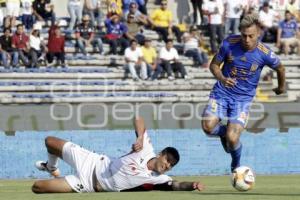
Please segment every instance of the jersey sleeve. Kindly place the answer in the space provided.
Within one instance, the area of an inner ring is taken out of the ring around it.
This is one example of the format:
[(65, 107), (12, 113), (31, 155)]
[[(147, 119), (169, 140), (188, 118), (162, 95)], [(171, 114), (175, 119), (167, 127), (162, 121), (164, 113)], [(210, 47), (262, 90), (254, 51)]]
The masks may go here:
[(173, 181), (171, 180), (173, 179), (169, 176), (164, 174), (156, 176), (153, 176), (148, 184), (151, 184), (156, 185), (165, 183)]
[(144, 184), (137, 187), (125, 190), (120, 191), (122, 192), (129, 192), (146, 191), (150, 191), (154, 190), (163, 191), (173, 191), (173, 182), (171, 181), (167, 181), (169, 182), (165, 182), (160, 184), (153, 185), (155, 184)]
[(216, 57), (217, 61), (222, 62), (220, 63), (224, 62), (229, 48), (229, 42), (227, 40), (223, 40), (223, 41), (220, 48), (219, 49), (219, 50), (216, 55)]
[(266, 56), (265, 57), (265, 65), (269, 66), (270, 68), (275, 69), (279, 66), (280, 62), (279, 58), (278, 57), (274, 52), (270, 50)]
[(143, 148), (143, 150), (146, 150), (153, 149), (153, 148), (150, 137), (149, 136), (146, 130), (144, 133)]

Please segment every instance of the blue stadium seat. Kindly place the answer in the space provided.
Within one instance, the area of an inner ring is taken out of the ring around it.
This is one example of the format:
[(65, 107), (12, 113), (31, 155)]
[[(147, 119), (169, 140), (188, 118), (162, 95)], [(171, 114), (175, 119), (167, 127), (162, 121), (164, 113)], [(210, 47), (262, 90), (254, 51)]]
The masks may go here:
[(44, 98), (63, 97), (75, 98), (82, 97), (174, 97), (178, 96), (176, 94), (166, 93), (135, 93), (121, 92), (119, 93), (87, 93), (83, 94), (79, 93), (80, 94), (75, 93), (71, 94), (67, 93), (47, 94), (12, 94), (12, 97), (17, 98)]

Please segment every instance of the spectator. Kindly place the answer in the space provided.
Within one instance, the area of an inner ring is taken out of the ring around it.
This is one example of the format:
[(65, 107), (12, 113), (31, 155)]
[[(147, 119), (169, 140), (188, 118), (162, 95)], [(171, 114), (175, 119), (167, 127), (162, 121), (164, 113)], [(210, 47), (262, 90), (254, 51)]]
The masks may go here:
[(169, 39), (173, 31), (176, 37), (178, 42), (181, 42), (181, 35), (182, 35), (178, 27), (172, 25), (172, 21), (173, 17), (171, 11), (167, 10), (167, 2), (166, 0), (162, 0), (161, 3), (160, 9), (156, 9), (151, 15), (151, 23), (154, 27), (153, 29), (159, 33), (162, 37), (165, 42)]
[(82, 15), (83, 9), (82, 0), (68, 0), (68, 10), (70, 17), (70, 23), (68, 29), (70, 30), (74, 30), (74, 27), (76, 27), (77, 23), (75, 22), (80, 23), (82, 19)]
[(239, 27), (240, 19), (243, 13), (243, 12), (246, 8), (246, 6), (244, 4), (244, 0), (233, 0), (235, 1), (229, 0), (224, 0), (225, 14), (225, 35), (228, 36), (230, 31), (231, 31), (231, 34), (238, 34), (239, 32)]
[(246, 5), (246, 9), (245, 13), (249, 13), (250, 9), (252, 13), (253, 12), (255, 11), (256, 12), (259, 10), (260, 6), (260, 0), (247, 0), (245, 1)]
[(273, 9), (269, 8), (269, 3), (264, 1), (262, 9), (259, 13), (259, 19), (262, 25), (263, 30), (262, 37), (262, 41), (265, 42), (276, 42), (277, 29), (278, 27), (274, 25), (275, 23), (279, 18), (279, 14), (274, 11)]
[(152, 81), (157, 79), (162, 72), (163, 71), (162, 67), (158, 64), (157, 59), (157, 54), (155, 48), (153, 48), (151, 44), (151, 40), (147, 38), (145, 41), (144, 46), (142, 46), (142, 52), (144, 56), (144, 59), (146, 63), (147, 67), (147, 72), (149, 78), (150, 76)]
[(86, 56), (88, 56), (88, 54), (86, 50), (86, 47), (93, 46), (93, 48), (98, 48), (100, 54), (104, 53), (103, 52), (103, 44), (101, 38), (96, 38), (95, 35), (95, 30), (93, 26), (91, 25), (90, 20), (90, 16), (86, 14), (87, 15), (84, 15), (82, 19), (82, 23), (77, 26), (75, 36), (76, 34), (76, 43), (82, 53)]
[(143, 60), (143, 54), (141, 48), (136, 46), (138, 45), (136, 40), (131, 40), (130, 43), (130, 47), (126, 48), (125, 53), (125, 59), (126, 65), (125, 67), (129, 68), (129, 70), (131, 74), (134, 81), (139, 81), (139, 77), (138, 77), (136, 69), (138, 68), (138, 71), (140, 71), (140, 77), (144, 80), (148, 79), (147, 78), (147, 68), (146, 64)]
[(0, 0), (0, 26), (1, 28), (4, 24), (4, 18), (5, 14), (4, 16), (4, 11), (6, 8), (5, 2), (3, 2), (3, 0), (2, 1), (2, 3)]
[(100, 29), (100, 28), (102, 25), (102, 14), (103, 16), (101, 9), (101, 0), (84, 0), (84, 6), (83, 11), (84, 15), (88, 14), (90, 16), (91, 22), (92, 25), (95, 26)]
[(197, 66), (202, 66), (206, 68), (208, 67), (208, 58), (207, 54), (201, 51), (199, 45), (200, 47), (201, 41), (200, 36), (197, 32), (198, 30), (196, 26), (192, 26), (189, 33), (185, 33), (183, 36), (184, 46), (184, 55), (188, 57), (192, 57), (194, 61)]
[(192, 5), (193, 9), (193, 24), (195, 25), (199, 24), (197, 22), (198, 15), (198, 11), (199, 11), (201, 23), (202, 25), (204, 22), (204, 21), (202, 9), (203, 0), (191, 0)]
[(21, 0), (22, 6), (22, 22), (27, 30), (31, 30), (33, 26), (34, 20), (32, 6), (33, 0)]
[(41, 38), (39, 28), (37, 28), (34, 26), (31, 34), (29, 38), (30, 54), (31, 61), (30, 66), (32, 68), (39, 68), (39, 63), (45, 60), (45, 53), (47, 52), (47, 48), (44, 42), (42, 36)]
[(290, 11), (290, 12), (293, 16), (298, 22), (300, 21), (299, 8), (299, 2), (298, 4), (296, 0), (289, 0), (286, 5), (286, 10)]
[(9, 63), (11, 59), (12, 65), (13, 67), (17, 67), (18, 63), (17, 56), (13, 55), (12, 42), (11, 30), (9, 28), (5, 28), (4, 30), (4, 34), (0, 37), (0, 48), (2, 63), (4, 67), (5, 68), (9, 68)]
[(186, 79), (188, 78), (187, 75), (186, 71), (183, 65), (179, 60), (179, 56), (177, 51), (173, 46), (173, 41), (170, 39), (166, 41), (166, 46), (161, 49), (159, 55), (161, 67), (167, 72), (168, 78), (170, 81), (174, 80), (173, 72), (179, 72), (181, 75), (181, 77)]
[(119, 14), (117, 15), (122, 16), (122, 0), (106, 0), (107, 6), (107, 16), (109, 17), (113, 15), (114, 14)]
[(6, 14), (5, 23), (5, 28), (14, 27), (15, 27), (16, 18), (19, 17), (20, 9), (20, 0), (6, 0)]
[(145, 39), (144, 34), (143, 36), (142, 31), (143, 31), (141, 25), (135, 20), (135, 16), (131, 14), (129, 15), (127, 15), (127, 20), (126, 25), (128, 28), (128, 32), (126, 33), (126, 37), (130, 40), (137, 40), (139, 44), (143, 44)]
[(135, 3), (138, 5), (138, 10), (144, 14), (147, 15), (147, 11), (145, 1), (143, 0), (123, 0), (123, 13), (127, 13), (129, 10), (130, 4), (134, 2)]
[(17, 25), (17, 30), (15, 34), (13, 35), (12, 40), (12, 46), (14, 50), (14, 56), (16, 59), (18, 62), (20, 58), (22, 62), (26, 67), (28, 67), (30, 63), (28, 58), (29, 48), (29, 38), (24, 32), (24, 27), (22, 24), (18, 24), (20, 25)]
[[(211, 50), (213, 54), (217, 53), (217, 45), (216, 43), (217, 41), (218, 45), (221, 43), (224, 38), (223, 22), (222, 18), (224, 11), (224, 9), (223, 4), (216, 0), (208, 0), (210, 1), (206, 1), (203, 5), (203, 10), (204, 14), (208, 16), (209, 20), (209, 34), (210, 40)], [(217, 35), (217, 39), (216, 37)]]
[(110, 48), (111, 48), (109, 53), (112, 54), (116, 55), (117, 53), (117, 47), (120, 46), (121, 46), (121, 50), (119, 53), (119, 54), (123, 55), (125, 50), (129, 45), (129, 44), (128, 40), (124, 37), (128, 31), (128, 29), (126, 25), (124, 23), (120, 22), (120, 16), (116, 14), (113, 14), (110, 18), (106, 19), (105, 24), (107, 31), (107, 32), (105, 36), (106, 42), (108, 42), (110, 44)]
[(64, 49), (65, 41), (65, 37), (61, 34), (60, 27), (56, 25), (52, 25), (49, 30), (48, 49), (47, 56), (47, 60), (49, 64), (48, 66), (53, 66), (54, 64), (54, 56), (57, 59), (56, 66), (59, 66), (66, 67), (65, 60), (65, 53)]
[(290, 47), (297, 47), (298, 53), (299, 56), (300, 54), (300, 41), (297, 37), (298, 33), (299, 33), (298, 29), (298, 25), (296, 21), (297, 20), (294, 20), (291, 12), (287, 10), (285, 13), (285, 18), (284, 20), (280, 22), (278, 30), (277, 39), (277, 45), (276, 45), (279, 49), (283, 48), (283, 51), (285, 55), (288, 55), (290, 51)]
[(43, 21), (48, 22), (46, 21), (51, 20), (51, 24), (52, 26), (55, 22), (55, 17), (54, 6), (55, 5), (51, 4), (51, 0), (34, 0), (32, 7), (33, 9), (33, 13), (35, 17), (36, 17), (38, 21)]
[(129, 11), (124, 14), (124, 18), (127, 20), (128, 19), (128, 15), (132, 15), (134, 16), (134, 20), (143, 25), (148, 25), (148, 20), (147, 16), (143, 15), (137, 8), (138, 7), (137, 3), (133, 2), (131, 3), (130, 4)]

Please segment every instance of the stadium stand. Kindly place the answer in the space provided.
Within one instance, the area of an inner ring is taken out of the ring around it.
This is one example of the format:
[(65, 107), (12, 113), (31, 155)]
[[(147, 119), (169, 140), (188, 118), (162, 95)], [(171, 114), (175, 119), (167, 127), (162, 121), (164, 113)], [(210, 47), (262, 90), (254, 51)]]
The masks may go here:
[[(6, 69), (2, 67), (0, 69), (0, 103), (7, 104), (18, 103), (22, 104), (33, 103), (77, 102), (154, 102), (204, 102), (208, 100), (209, 92), (215, 82), (214, 78), (207, 68), (195, 68), (192, 59), (181, 55), (180, 60), (186, 68), (187, 73), (190, 76), (188, 80), (179, 78), (173, 81), (169, 81), (165, 73), (160, 80), (135, 82), (130, 78), (124, 80), (125, 71), (123, 67), (125, 63), (123, 55), (101, 55), (95, 52), (91, 46), (84, 49), (91, 55), (87, 56), (77, 52), (75, 45), (75, 39), (66, 41), (65, 48), (67, 67), (61, 68), (41, 66), (42, 67), (32, 69), (23, 67)], [(271, 90), (277, 85), (276, 74), (268, 69), (263, 70), (262, 75), (262, 80), (267, 74), (271, 78), (261, 81), (257, 91), (256, 101), (267, 102), (286, 102), (299, 101), (300, 95), (300, 57), (294, 55), (282, 56), (281, 57), (283, 63), (286, 67), (287, 87), (287, 92), (285, 95), (277, 96)], [(152, 44), (158, 50), (165, 45), (161, 40), (159, 35), (153, 30), (144, 29), (143, 34), (148, 38), (152, 39)], [(149, 0), (147, 6), (147, 12), (150, 13), (160, 6), (155, 4), (155, 0)], [(41, 31), (42, 38), (48, 38), (48, 31), (49, 27), (45, 27)], [(67, 37), (73, 37), (65, 25), (64, 32)], [(104, 52), (109, 52), (109, 45), (103, 44)], [(274, 44), (269, 44), (276, 53), (278, 51)], [(106, 10), (106, 4), (102, 3), (103, 10)], [(209, 38), (205, 37), (206, 43), (209, 44)], [(61, 18), (62, 22), (69, 16)], [(179, 43), (174, 42), (174, 45), (180, 46)]]

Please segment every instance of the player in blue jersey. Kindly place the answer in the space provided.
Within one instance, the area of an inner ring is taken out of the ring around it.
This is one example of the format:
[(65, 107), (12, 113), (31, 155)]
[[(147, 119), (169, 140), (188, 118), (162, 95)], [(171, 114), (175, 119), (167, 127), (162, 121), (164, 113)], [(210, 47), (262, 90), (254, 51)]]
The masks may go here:
[[(277, 72), (278, 83), (278, 87), (272, 90), (278, 95), (284, 93), (285, 87), (285, 70), (278, 57), (267, 46), (260, 42), (259, 38), (261, 29), (257, 14), (252, 14), (244, 17), (240, 24), (240, 29), (241, 35), (234, 35), (230, 36), (224, 40), (218, 52), (214, 57), (210, 65), (210, 70), (217, 80), (211, 92), (209, 102), (203, 113), (202, 126), (205, 133), (210, 136), (220, 137), (223, 147), (226, 152), (231, 154), (232, 159), (231, 166), (231, 171), (240, 166), (240, 161), (242, 149), (242, 145), (239, 139), (241, 133), (245, 128), (249, 114), (249, 108), (256, 93), (256, 88), (258, 84), (261, 72), (264, 66), (268, 66)], [(226, 126), (221, 124), (221, 119), (228, 118)]]

